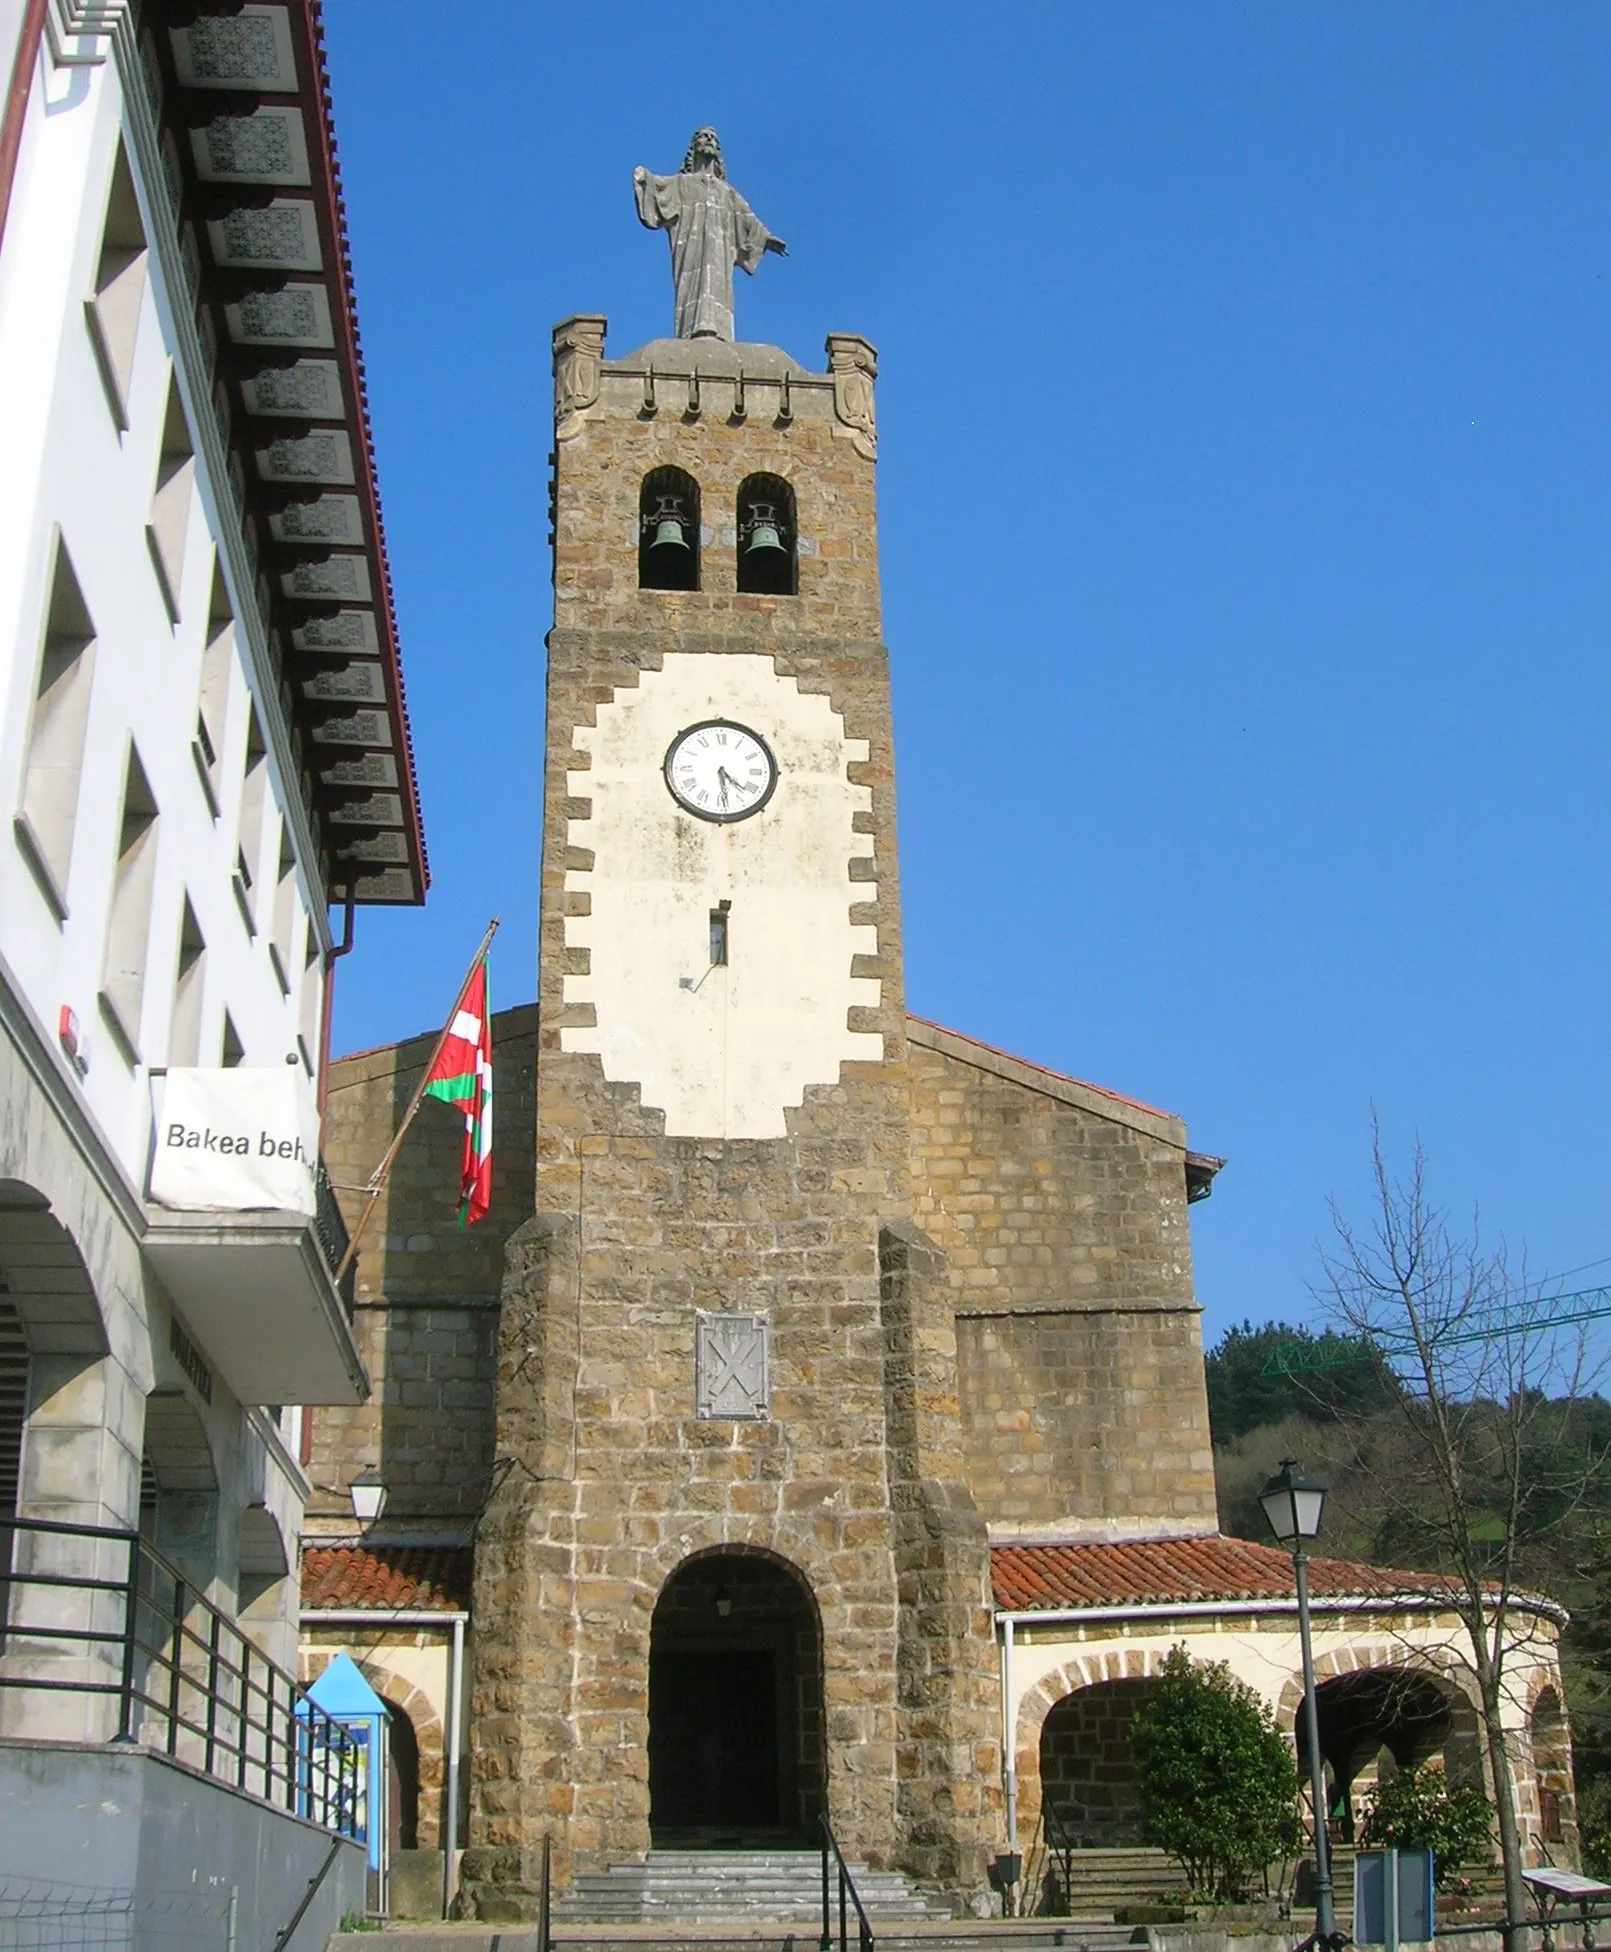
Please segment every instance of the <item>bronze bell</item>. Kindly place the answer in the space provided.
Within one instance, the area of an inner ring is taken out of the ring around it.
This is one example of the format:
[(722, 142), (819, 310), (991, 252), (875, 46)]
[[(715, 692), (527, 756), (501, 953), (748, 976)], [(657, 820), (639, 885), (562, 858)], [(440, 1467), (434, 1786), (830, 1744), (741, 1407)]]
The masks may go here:
[(745, 550), (747, 557), (767, 552), (786, 553), (775, 509), (765, 504), (756, 504), (751, 518), (750, 533)]
[(686, 533), (686, 518), (680, 501), (668, 497), (661, 499), (659, 510), (649, 519), (654, 525), (654, 534), (649, 546), (651, 550), (672, 549), (685, 551), (691, 548)]

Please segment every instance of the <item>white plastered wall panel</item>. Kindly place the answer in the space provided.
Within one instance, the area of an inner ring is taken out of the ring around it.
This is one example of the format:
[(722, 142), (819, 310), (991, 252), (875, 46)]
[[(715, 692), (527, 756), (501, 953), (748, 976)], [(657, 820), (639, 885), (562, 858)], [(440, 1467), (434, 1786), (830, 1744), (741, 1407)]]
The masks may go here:
[[(566, 918), (566, 946), (589, 951), (590, 972), (565, 977), (565, 1002), (592, 1004), (597, 1026), (563, 1030), (564, 1049), (599, 1054), (607, 1079), (640, 1084), (644, 1105), (664, 1110), (668, 1136), (780, 1139), (807, 1086), (836, 1084), (842, 1060), (882, 1060), (882, 1037), (847, 1028), (852, 1007), (878, 1007), (881, 983), (851, 974), (855, 957), (877, 955), (877, 930), (850, 920), (851, 904), (874, 898), (873, 883), (851, 880), (850, 862), (870, 855), (872, 841), (855, 829), (855, 816), (871, 809), (871, 788), (850, 782), (848, 764), (869, 757), (866, 741), (846, 739), (841, 717), (821, 695), (803, 693), (763, 655), (671, 653), (635, 687), (622, 687), (573, 738), (592, 765), (569, 776), (570, 794), (591, 801), (589, 814), (569, 822), (570, 845), (593, 853), (593, 867), (568, 872), (567, 888), (590, 896), (590, 914)], [(778, 780), (769, 802), (748, 818), (722, 823), (697, 818), (672, 801), (662, 766), (677, 733), (711, 718), (730, 720), (761, 736), (774, 754)], [(710, 916), (729, 901), (729, 963), (710, 963)]]
[[(1262, 1698), (1290, 1735), (1302, 1700), (1301, 1647), (1295, 1613), (1172, 1616), (1162, 1607), (1153, 1618), (1067, 1627), (1016, 1616), (1007, 1721), (1013, 1731), (1020, 1796), (1020, 1834), (1039, 1809), (1039, 1739), (1048, 1706), (1087, 1685), (1121, 1678), (1156, 1675), (1171, 1649), (1179, 1645), (1198, 1664), (1222, 1663)], [(1351, 1611), (1340, 1615), (1321, 1606), (1313, 1617), (1312, 1641), (1317, 1681), (1369, 1667), (1397, 1667), (1433, 1674), (1461, 1692), (1475, 1714), (1476, 1687), (1463, 1628), (1453, 1616), (1420, 1612)], [(1525, 1786), (1528, 1751), (1525, 1735), (1530, 1703), (1547, 1673), (1559, 1689), (1558, 1631), (1549, 1620), (1517, 1612), (1507, 1655), (1510, 1684), (1503, 1713), (1519, 1787)]]
[[(132, 739), (161, 815), (161, 839), (151, 906), (148, 970), (135, 1040), (143, 1067), (165, 1062), (181, 920), (187, 896), (207, 946), (200, 1058), (216, 1062), (226, 1006), (252, 1064), (278, 1065), (297, 1052), (300, 1002), (275, 980), (265, 933), (248, 936), (231, 888), (241, 757), (252, 682), (237, 628), (215, 817), (191, 753), (218, 540), (234, 510), (199, 466), (177, 579), (178, 621), (171, 617), (147, 538), (167, 391), (179, 341), (153, 249), (129, 378), (127, 430), (119, 431), (84, 315), (122, 123), (116, 63), (53, 73), (35, 89), (0, 266), (0, 420), (7, 428), (0, 520), (0, 951), (39, 1019), (53, 1030), (62, 1005), (70, 1006), (89, 1039), (91, 1060), (82, 1091), (131, 1179), (143, 1184), (151, 1109), (145, 1074), (124, 1059), (98, 1011), (122, 778)], [(96, 631), (95, 672), (67, 892), (68, 916), (58, 923), (13, 835), (41, 636), (53, 527), (59, 524)], [(129, 149), (147, 235), (171, 220)], [(181, 368), (178, 382), (188, 416), (211, 412), (204, 383)], [(271, 827), (277, 839), (287, 793), (270, 751)], [(296, 893), (301, 914), (323, 916), (301, 862)]]
[[(170, 375), (175, 372), (192, 434), (211, 409), (208, 376), (189, 369), (155, 248), (147, 264), (120, 428), (86, 319), (124, 113), (116, 60), (89, 67), (36, 66), (0, 261), (0, 774), (0, 1174), (18, 1198), (39, 1198), (82, 1253), (106, 1336), (104, 1354), (57, 1352), (34, 1366), (50, 1398), (24, 1451), (25, 1497), (40, 1509), (122, 1525), (136, 1522), (145, 1400), (154, 1386), (196, 1391), (170, 1348), (170, 1310), (139, 1249), (151, 1110), (147, 1068), (165, 1063), (182, 912), (188, 898), (207, 946), (200, 1061), (217, 1061), (226, 1004), (252, 1064), (282, 1065), (297, 1048), (298, 998), (281, 993), (262, 937), (248, 936), (231, 889), (242, 760), (254, 677), (243, 627), (230, 651), (215, 814), (191, 753), (216, 563), (237, 522), (230, 489), (209, 479), (199, 456), (169, 608), (147, 538)], [(47, 900), (14, 837), (56, 529), (60, 529), (97, 636), (63, 920)], [(131, 743), (148, 779), (161, 823), (137, 1041), (140, 1063), (128, 1063), (98, 1012), (122, 791)], [(265, 1502), (293, 1542), (306, 1486), (298, 1469), (214, 1377), (210, 1402), (197, 1399), (219, 1476), (218, 1598), (232, 1600), (241, 1510)], [(136, 144), (126, 144), (147, 237), (170, 225), (163, 188), (142, 178)], [(56, 1042), (58, 1012), (70, 1006), (90, 1042), (88, 1072), (74, 1077)], [(330, 938), (316, 883), (299, 863), (298, 902), (322, 945)], [(272, 827), (277, 837), (287, 787), (270, 752)], [(238, 619), (251, 590), (228, 590)], [(270, 695), (259, 706), (265, 720), (280, 708)]]

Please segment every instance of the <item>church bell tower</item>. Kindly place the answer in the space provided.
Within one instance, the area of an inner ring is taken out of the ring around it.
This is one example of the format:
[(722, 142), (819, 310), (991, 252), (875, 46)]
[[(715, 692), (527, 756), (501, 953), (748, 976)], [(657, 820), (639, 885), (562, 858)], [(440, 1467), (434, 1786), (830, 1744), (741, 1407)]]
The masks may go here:
[(898, 1868), (960, 1898), (983, 1888), (985, 1861), (1001, 1845), (997, 1698), (985, 1531), (960, 1476), (954, 1332), (941, 1255), (909, 1222), (909, 1107), (887, 658), (881, 639), (875, 496), (874, 348), (854, 334), (828, 337), (826, 371), (809, 371), (776, 348), (709, 337), (664, 339), (609, 360), (603, 317), (573, 316), (554, 330), (554, 621), (548, 653), (540, 935), (536, 1214), (510, 1240), (501, 1309), (495, 1486), (476, 1538), (475, 1782), (463, 1888), (480, 1917), (529, 1916), (545, 1835), (561, 1880), (662, 1846), (813, 1843), (825, 1813), (847, 1855)]

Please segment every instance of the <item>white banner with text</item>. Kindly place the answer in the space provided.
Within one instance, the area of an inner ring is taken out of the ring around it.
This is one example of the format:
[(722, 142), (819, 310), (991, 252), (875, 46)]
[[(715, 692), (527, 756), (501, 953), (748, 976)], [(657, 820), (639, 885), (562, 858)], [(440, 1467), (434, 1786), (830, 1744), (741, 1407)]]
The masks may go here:
[(161, 1205), (186, 1211), (271, 1209), (311, 1215), (315, 1212), (315, 1175), (318, 1151), (316, 1110), (310, 1088), (299, 1070), (239, 1067), (227, 1069), (171, 1069), (156, 1085), (155, 1142), (149, 1197)]

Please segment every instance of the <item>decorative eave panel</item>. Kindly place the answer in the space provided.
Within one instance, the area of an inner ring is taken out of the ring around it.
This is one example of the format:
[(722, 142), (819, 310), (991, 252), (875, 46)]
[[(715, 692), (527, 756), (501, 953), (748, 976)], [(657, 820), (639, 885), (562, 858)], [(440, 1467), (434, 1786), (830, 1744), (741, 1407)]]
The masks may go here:
[(148, 0), (139, 11), (140, 56), (204, 353), (213, 362), (213, 401), (276, 667), (333, 900), (396, 905), (422, 902), (429, 881), (377, 485), (317, 0), (258, 0), (227, 8), (217, 0)]

